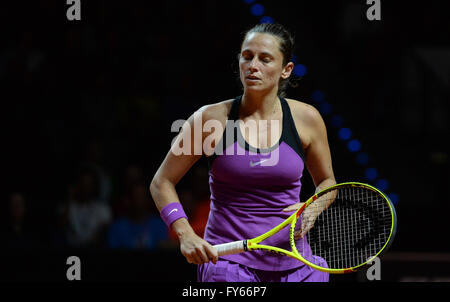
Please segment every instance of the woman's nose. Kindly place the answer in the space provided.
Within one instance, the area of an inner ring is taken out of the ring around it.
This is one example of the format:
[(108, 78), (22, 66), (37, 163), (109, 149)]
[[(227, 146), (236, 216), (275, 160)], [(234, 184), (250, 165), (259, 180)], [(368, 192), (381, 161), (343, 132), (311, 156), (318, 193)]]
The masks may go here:
[(256, 71), (257, 69), (257, 62), (255, 58), (253, 59), (252, 59), (249, 65), (250, 72), (251, 71)]

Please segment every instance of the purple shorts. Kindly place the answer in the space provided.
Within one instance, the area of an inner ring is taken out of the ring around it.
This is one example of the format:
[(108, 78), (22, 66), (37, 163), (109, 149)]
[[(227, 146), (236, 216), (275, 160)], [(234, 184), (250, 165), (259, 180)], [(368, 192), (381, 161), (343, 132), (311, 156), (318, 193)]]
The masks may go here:
[(215, 265), (211, 262), (199, 265), (197, 269), (197, 281), (200, 282), (329, 282), (329, 275), (330, 274), (318, 271), (306, 265), (293, 269), (285, 271), (264, 271), (250, 268), (240, 264), (221, 259)]

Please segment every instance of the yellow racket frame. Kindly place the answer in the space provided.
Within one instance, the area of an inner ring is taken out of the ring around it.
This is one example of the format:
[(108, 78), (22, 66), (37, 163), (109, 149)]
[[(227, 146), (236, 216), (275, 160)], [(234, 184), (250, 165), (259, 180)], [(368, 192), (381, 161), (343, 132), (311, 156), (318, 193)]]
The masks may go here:
[[(364, 183), (354, 182), (346, 182), (331, 186), (313, 195), (295, 212), (281, 224), (261, 235), (252, 239), (247, 240), (247, 247), (248, 251), (255, 250), (264, 250), (285, 255), (298, 260), (317, 270), (328, 273), (335, 274), (341, 274), (354, 272), (360, 269), (377, 257), (381, 255), (391, 243), (395, 235), (397, 222), (395, 209), (390, 200), (383, 192), (372, 186)], [(342, 186), (361, 187), (367, 188), (378, 193), (385, 198), (391, 212), (392, 219), (390, 233), (387, 241), (377, 254), (368, 259), (363, 263), (353, 267), (342, 269), (334, 269), (322, 267), (308, 261), (299, 253), (295, 244), (294, 233), (296, 223), (300, 215), (304, 210), (307, 207), (321, 196), (333, 190)], [(273, 235), (285, 227), (290, 224), (290, 244), (292, 251), (272, 246), (260, 244), (259, 243)]]

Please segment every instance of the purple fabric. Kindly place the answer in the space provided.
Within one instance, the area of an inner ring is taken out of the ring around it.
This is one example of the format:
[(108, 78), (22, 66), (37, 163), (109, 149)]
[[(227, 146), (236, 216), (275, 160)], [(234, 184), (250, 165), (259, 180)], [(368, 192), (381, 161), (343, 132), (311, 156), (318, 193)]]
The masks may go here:
[(165, 223), (168, 228), (170, 228), (171, 224), (177, 220), (182, 218), (186, 218), (187, 220), (187, 217), (183, 209), (181, 204), (178, 202), (174, 202), (167, 205), (161, 210), (160, 214), (162, 219)]
[[(236, 142), (227, 148), (222, 156), (218, 156), (214, 161), (209, 172), (210, 178), (211, 208), (204, 238), (212, 245), (245, 239), (251, 239), (268, 231), (282, 222), (290, 216), (293, 212), (282, 212), (283, 209), (298, 202), (301, 188), (301, 179), (304, 167), (304, 163), (300, 156), (285, 142), (281, 142), (277, 149), (268, 154), (259, 154), (248, 151)], [(249, 268), (268, 271), (284, 271), (300, 267), (303, 263), (289, 257), (265, 251), (252, 251), (239, 254), (223, 256), (222, 259), (241, 264)], [(266, 244), (290, 250), (289, 241), (289, 227), (262, 242)], [(269, 158), (274, 151), (278, 152), (279, 159), (276, 165), (270, 166), (254, 165), (253, 163)], [(311, 255), (310, 247), (307, 243), (299, 240), (297, 246), (300, 252)], [(304, 244), (306, 251), (300, 250)]]
[[(258, 270), (247, 267), (240, 264), (224, 260), (219, 260), (215, 265), (209, 262), (198, 266), (197, 271), (197, 281), (200, 282), (329, 282), (329, 274), (321, 272), (303, 264), (301, 267), (294, 269), (283, 271), (270, 271)], [(317, 257), (316, 257), (319, 262), (324, 261)]]

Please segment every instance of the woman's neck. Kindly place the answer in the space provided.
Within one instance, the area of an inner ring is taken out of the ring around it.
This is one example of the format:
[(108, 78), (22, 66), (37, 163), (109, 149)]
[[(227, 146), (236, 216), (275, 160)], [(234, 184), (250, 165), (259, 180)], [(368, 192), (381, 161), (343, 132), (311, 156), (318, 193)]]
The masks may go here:
[(263, 94), (255, 94), (244, 92), (242, 97), (240, 113), (245, 117), (251, 116), (256, 119), (262, 119), (262, 120), (271, 118), (277, 112), (281, 109), (281, 106), (276, 91), (271, 93), (262, 95)]

